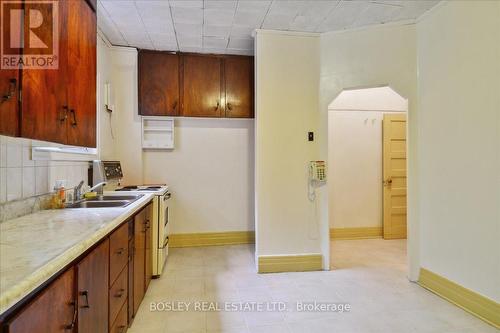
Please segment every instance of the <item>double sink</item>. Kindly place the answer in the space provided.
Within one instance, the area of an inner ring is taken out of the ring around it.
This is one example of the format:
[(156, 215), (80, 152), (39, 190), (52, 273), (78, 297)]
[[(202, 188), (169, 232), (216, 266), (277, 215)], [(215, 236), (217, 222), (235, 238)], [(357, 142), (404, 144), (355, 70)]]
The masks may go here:
[(145, 195), (140, 194), (138, 195), (100, 195), (93, 198), (89, 198), (76, 202), (72, 204), (66, 205), (66, 208), (100, 208), (125, 207), (136, 201)]

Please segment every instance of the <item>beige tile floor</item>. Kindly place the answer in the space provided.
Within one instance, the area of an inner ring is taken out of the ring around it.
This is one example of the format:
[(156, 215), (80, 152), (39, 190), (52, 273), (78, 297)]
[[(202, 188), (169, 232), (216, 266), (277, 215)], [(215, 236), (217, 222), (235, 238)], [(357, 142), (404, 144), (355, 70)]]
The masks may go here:
[[(271, 274), (255, 274), (254, 247), (249, 245), (196, 248), (172, 249), (164, 273), (160, 279), (153, 279), (129, 333), (225, 332), (238, 333), (358, 332), (362, 333), (381, 332), (465, 333), (498, 332), (497, 330), (406, 279), (406, 241), (387, 241), (377, 240), (334, 241), (331, 248), (333, 271)], [(194, 310), (194, 302), (217, 302), (221, 306), (227, 302), (261, 302), (258, 304), (272, 304), (271, 302), (284, 302), (289, 306), (287, 311), (248, 312), (198, 311)], [(351, 312), (298, 312), (295, 303), (309, 301), (323, 302), (350, 303)], [(151, 303), (174, 304), (173, 301), (192, 302), (189, 311), (150, 311)]]

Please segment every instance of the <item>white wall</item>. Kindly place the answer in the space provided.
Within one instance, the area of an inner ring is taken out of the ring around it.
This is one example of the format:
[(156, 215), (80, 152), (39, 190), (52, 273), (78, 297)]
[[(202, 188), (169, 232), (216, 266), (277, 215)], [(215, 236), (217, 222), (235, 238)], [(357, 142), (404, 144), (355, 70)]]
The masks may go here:
[(419, 139), (420, 211), (422, 237), (421, 250), (421, 266), (430, 270), (496, 301), (500, 301), (500, 94), (500, 1), (450, 1), (432, 11), (417, 24), (418, 40)]
[(175, 149), (171, 151), (157, 151), (149, 150), (144, 153), (144, 183), (168, 183), (173, 194), (172, 201), (172, 233), (237, 231), (254, 230), (254, 121), (250, 119), (209, 119), (177, 118), (175, 122)]
[(382, 123), (384, 115), (396, 112), (407, 112), (408, 102), (387, 86), (373, 88), (349, 90), (345, 90), (329, 105), (328, 122), (328, 163), (329, 219), (331, 228), (383, 227), (383, 174)]
[[(323, 159), (328, 159), (328, 106), (343, 89), (388, 85), (409, 101), (408, 124), (409, 128), (408, 145), (409, 150), (408, 161), (408, 221), (410, 238), (409, 243), (410, 269), (410, 278), (414, 280), (418, 277), (419, 266), (418, 261), (418, 223), (417, 178), (416, 139), (417, 135), (416, 84), (417, 75), (416, 68), (416, 30), (415, 25), (384, 25), (364, 29), (322, 34), (321, 39), (321, 67), (319, 107), (322, 121), (318, 137), (320, 141), (320, 153)], [(328, 211), (328, 201), (322, 207), (323, 211)]]
[(382, 176), (382, 122), (384, 113), (376, 111), (330, 111), (328, 115), (329, 128), (328, 165), (329, 212), (330, 228), (382, 227), (383, 207)]
[(307, 142), (307, 131), (314, 131), (317, 135), (319, 116), (319, 61), (320, 41), (317, 35), (298, 34), (263, 31), (258, 31), (256, 38), (256, 150), (255, 154), (256, 238), (257, 255), (281, 255), (323, 252), (326, 269), (328, 264), (328, 250), (322, 249), (321, 242), (323, 237), (328, 234), (328, 222), (323, 223), (314, 211), (316, 205), (308, 200), (307, 194), (308, 172), (308, 161), (319, 159), (318, 141)]

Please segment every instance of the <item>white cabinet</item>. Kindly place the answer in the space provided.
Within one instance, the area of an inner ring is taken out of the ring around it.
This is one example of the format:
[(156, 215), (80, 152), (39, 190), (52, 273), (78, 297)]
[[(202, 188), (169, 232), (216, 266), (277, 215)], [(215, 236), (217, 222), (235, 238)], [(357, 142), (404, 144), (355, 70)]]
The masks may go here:
[(168, 117), (142, 117), (142, 149), (174, 149), (174, 118)]

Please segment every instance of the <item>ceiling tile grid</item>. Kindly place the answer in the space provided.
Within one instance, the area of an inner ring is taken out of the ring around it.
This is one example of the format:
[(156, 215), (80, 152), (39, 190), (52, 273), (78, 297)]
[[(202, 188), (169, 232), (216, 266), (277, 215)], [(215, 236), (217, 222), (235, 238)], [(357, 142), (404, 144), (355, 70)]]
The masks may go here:
[(254, 46), (253, 33), (255, 29), (265, 29), (306, 32), (327, 32), (411, 19), (415, 19), (437, 4), (439, 0), (412, 1), (404, 0), (98, 0), (97, 15), (98, 26), (113, 45), (134, 47), (153, 50), (252, 55)]

